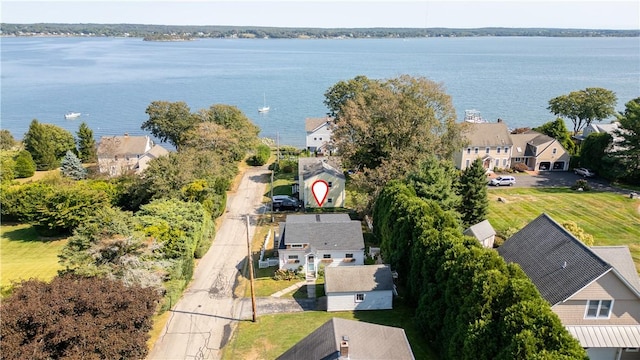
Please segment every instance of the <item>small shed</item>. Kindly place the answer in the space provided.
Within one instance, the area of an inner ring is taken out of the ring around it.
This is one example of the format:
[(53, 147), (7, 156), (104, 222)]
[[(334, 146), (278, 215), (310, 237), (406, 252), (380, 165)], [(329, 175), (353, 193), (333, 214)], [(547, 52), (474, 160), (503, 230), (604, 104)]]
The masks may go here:
[(464, 231), (464, 235), (474, 237), (481, 243), (483, 247), (488, 248), (493, 248), (496, 233), (494, 229), (491, 225), (487, 219), (468, 228)]
[(358, 265), (360, 266), (338, 267), (329, 267), (325, 268), (325, 291), (327, 298), (327, 311), (371, 310), (392, 309), (393, 291), (394, 287), (392, 275), (390, 268), (386, 265)]

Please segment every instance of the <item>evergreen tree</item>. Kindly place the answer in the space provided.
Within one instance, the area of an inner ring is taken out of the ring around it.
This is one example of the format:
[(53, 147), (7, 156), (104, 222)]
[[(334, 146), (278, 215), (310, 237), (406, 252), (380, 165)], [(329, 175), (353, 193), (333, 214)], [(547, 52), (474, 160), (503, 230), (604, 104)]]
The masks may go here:
[(24, 137), (23, 142), (26, 150), (30, 152), (36, 164), (38, 170), (50, 170), (59, 166), (59, 161), (69, 149), (75, 151), (75, 141), (71, 133), (57, 126), (49, 124), (41, 124), (35, 118), (31, 123), (27, 132)]
[(486, 219), (489, 204), (487, 194), (487, 182), (485, 170), (482, 165), (482, 160), (478, 157), (469, 167), (462, 172), (459, 189), (462, 201), (458, 211), (461, 213), (463, 222), (465, 226), (470, 226), (480, 222)]
[(83, 163), (89, 163), (97, 161), (97, 149), (95, 140), (93, 132), (88, 126), (85, 122), (82, 122), (77, 133), (77, 141), (78, 155), (80, 159)]
[(69, 150), (62, 161), (60, 170), (63, 175), (72, 179), (77, 180), (84, 179), (87, 174), (87, 170), (82, 166), (82, 162), (80, 160), (73, 152)]
[(14, 171), (16, 178), (26, 178), (30, 177), (34, 175), (36, 169), (36, 165), (31, 155), (28, 151), (24, 150), (17, 155), (15, 160), (15, 164)]
[(625, 170), (622, 178), (628, 183), (636, 185), (640, 184), (640, 96), (626, 103), (624, 112), (617, 117), (620, 123), (620, 128), (616, 134), (623, 139), (617, 144), (619, 149), (614, 154), (615, 157)]

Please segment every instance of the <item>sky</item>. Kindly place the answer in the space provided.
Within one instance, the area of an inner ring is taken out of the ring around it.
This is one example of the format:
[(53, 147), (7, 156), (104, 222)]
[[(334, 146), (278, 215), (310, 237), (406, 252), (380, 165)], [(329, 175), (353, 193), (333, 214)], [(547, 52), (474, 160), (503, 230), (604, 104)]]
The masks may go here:
[(219, 1), (215, 0), (185, 1), (151, 0), (125, 1), (121, 0), (111, 1), (85, 0), (80, 1), (28, 0), (1, 0), (0, 5), (0, 21), (6, 23), (90, 23), (111, 24), (116, 23), (178, 25), (218, 25), (286, 27), (341, 28), (393, 27), (414, 28), (446, 27), (451, 28), (507, 27), (581, 28), (596, 29), (640, 29), (640, 0), (627, 1), (563, 0), (553, 1), (531, 0), (527, 1), (515, 0), (492, 1), (478, 0), (419, 1), (323, 0), (290, 0), (286, 1), (256, 0)]

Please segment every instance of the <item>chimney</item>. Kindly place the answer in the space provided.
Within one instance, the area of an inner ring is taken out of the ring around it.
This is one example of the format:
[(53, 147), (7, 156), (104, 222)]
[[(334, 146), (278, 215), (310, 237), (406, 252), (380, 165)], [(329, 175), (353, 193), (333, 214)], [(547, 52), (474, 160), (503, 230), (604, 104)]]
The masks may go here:
[(501, 123), (504, 121), (500, 118), (498, 118), (497, 121), (497, 123)]
[(347, 336), (343, 336), (343, 339), (340, 344), (340, 358), (343, 359), (348, 359), (349, 357), (349, 349), (348, 338)]

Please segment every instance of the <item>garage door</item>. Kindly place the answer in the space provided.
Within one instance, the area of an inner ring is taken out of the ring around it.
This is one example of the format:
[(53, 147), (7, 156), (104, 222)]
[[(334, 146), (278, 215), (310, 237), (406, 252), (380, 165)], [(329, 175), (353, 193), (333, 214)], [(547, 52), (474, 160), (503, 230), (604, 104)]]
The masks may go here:
[(588, 350), (587, 348), (588, 355), (591, 360), (616, 360), (616, 356), (617, 350), (616, 348), (589, 348)]
[(553, 170), (564, 170), (564, 166), (565, 162), (563, 161), (553, 162)]

